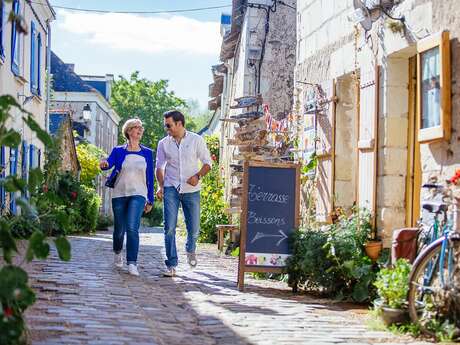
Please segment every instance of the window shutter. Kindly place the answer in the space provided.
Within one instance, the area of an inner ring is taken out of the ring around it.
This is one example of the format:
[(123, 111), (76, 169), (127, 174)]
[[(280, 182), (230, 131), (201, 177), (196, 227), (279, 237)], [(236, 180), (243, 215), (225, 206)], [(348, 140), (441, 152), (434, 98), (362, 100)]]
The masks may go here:
[(318, 158), (317, 173), (317, 187), (316, 210), (317, 220), (321, 222), (330, 222), (334, 205), (334, 166), (335, 144), (335, 82), (333, 80), (323, 83), (319, 91), (319, 110), (317, 114), (317, 134), (316, 153)]
[(360, 208), (367, 208), (375, 217), (376, 205), (377, 175), (378, 119), (378, 66), (371, 63), (361, 67), (360, 80), (360, 101), (359, 124), (358, 153), (358, 167), (359, 171), (358, 180), (358, 204)]
[(0, 56), (3, 57), (4, 57), (4, 34), (5, 28), (4, 30), (5, 14), (5, 5), (4, 1), (0, 1)]
[(36, 60), (37, 68), (37, 81), (36, 86), (38, 95), (41, 95), (41, 58), (42, 44), (41, 35), (42, 34), (38, 33), (37, 42), (37, 62)]
[[(1, 146), (0, 149), (0, 167), (1, 169), (0, 178), (5, 178), (6, 174), (5, 170), (6, 164), (6, 153), (5, 146)], [(5, 208), (6, 198), (6, 194), (5, 189), (2, 184), (0, 187), (0, 213), (1, 215), (1, 211)]]
[[(18, 38), (19, 34), (17, 30), (15, 22), (13, 20), (12, 25), (12, 30), (11, 51), (11, 67), (12, 71), (15, 75), (19, 75), (19, 40)], [(18, 0), (13, 1), (13, 9), (14, 13), (18, 15), (20, 10), (20, 5)]]
[(31, 22), (31, 29), (30, 38), (31, 42), (30, 61), (30, 82), (31, 92), (35, 92), (36, 88), (36, 35), (35, 26), (34, 22)]
[(22, 145), (21, 166), (21, 176), (26, 182), (28, 179), (28, 162), (29, 158), (28, 153), (28, 146), (26, 141), (23, 141)]
[[(16, 175), (17, 173), (17, 165), (18, 161), (17, 157), (18, 153), (18, 149), (16, 148), (10, 148), (10, 175)], [(10, 211), (15, 215), (17, 210), (16, 207), (15, 193), (11, 191), (10, 195)]]

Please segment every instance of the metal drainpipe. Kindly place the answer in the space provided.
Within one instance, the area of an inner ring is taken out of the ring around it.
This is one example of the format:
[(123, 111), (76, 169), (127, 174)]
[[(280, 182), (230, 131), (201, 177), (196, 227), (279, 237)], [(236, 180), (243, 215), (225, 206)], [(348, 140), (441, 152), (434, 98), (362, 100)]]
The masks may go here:
[(45, 123), (45, 129), (48, 133), (49, 131), (49, 118), (50, 104), (51, 82), (50, 78), (51, 76), (50, 70), (51, 66), (51, 28), (49, 20), (47, 20), (48, 41), (47, 54), (47, 91), (46, 102)]

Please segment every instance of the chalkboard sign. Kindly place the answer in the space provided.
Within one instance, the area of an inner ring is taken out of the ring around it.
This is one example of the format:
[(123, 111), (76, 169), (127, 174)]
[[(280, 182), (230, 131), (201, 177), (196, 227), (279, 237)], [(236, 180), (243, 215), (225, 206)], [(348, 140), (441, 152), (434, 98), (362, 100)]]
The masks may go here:
[(290, 164), (255, 162), (245, 162), (243, 176), (243, 191), (241, 223), (240, 252), (238, 283), (239, 288), (244, 289), (244, 272), (281, 272), (286, 260), (290, 255), (291, 251), (288, 239), (291, 234), (299, 225), (300, 169), (298, 164)]

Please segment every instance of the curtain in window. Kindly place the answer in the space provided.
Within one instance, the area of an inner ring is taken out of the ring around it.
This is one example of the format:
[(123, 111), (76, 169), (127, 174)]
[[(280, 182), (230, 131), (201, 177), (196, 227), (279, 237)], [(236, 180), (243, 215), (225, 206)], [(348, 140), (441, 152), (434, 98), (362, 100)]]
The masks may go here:
[[(17, 75), (19, 75), (19, 71), (20, 51), (20, 47), (19, 34), (17, 30), (16, 24), (13, 20), (12, 25), (12, 39), (11, 43), (12, 47), (11, 52), (11, 59), (12, 63), (11, 64), (13, 73)], [(14, 0), (13, 3), (13, 10), (16, 15), (19, 15), (20, 9), (20, 7), (19, 0)]]

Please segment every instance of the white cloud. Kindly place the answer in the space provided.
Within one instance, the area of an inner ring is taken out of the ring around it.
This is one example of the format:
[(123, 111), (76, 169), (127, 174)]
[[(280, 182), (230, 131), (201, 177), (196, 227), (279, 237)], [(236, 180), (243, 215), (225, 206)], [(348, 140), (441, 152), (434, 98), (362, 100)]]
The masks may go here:
[(104, 14), (82, 13), (60, 10), (58, 14), (58, 26), (60, 30), (64, 30), (75, 34), (79, 34), (89, 39), (90, 43), (114, 49), (140, 52), (152, 54), (165, 53), (182, 53), (198, 55), (216, 55), (220, 52), (221, 39), (218, 22), (204, 22), (182, 16), (151, 16), (147, 17), (131, 14)]

